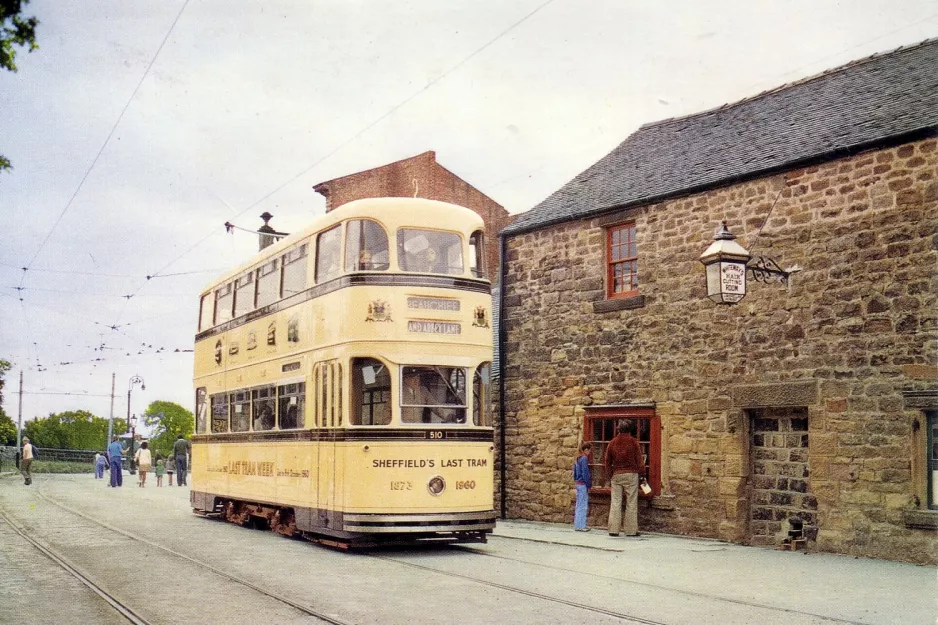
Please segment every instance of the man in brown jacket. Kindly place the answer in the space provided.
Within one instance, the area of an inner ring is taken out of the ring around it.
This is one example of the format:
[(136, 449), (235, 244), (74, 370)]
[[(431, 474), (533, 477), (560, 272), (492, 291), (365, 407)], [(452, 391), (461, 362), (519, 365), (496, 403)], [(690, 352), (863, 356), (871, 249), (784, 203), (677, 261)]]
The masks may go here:
[(642, 451), (639, 442), (635, 437), (636, 429), (634, 421), (628, 420), (618, 423), (618, 434), (607, 447), (604, 459), (606, 476), (610, 477), (611, 495), (608, 529), (610, 536), (618, 536), (623, 524), (622, 513), (623, 493), (626, 498), (624, 529), (626, 536), (638, 536), (637, 506), (639, 474), (643, 467)]

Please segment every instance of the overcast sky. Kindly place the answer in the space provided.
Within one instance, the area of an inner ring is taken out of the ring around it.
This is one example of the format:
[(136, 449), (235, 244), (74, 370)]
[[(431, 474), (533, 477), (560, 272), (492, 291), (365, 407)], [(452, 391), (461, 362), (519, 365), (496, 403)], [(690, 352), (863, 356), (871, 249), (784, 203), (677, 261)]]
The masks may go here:
[(116, 375), (115, 417), (126, 415), (128, 380), (136, 373), (146, 380), (146, 391), (134, 388), (131, 411), (140, 415), (152, 400), (169, 400), (192, 409), (192, 353), (192, 348), (200, 289), (218, 273), (244, 262), (256, 249), (256, 237), (244, 232), (225, 234), (224, 221), (255, 230), (265, 209), (274, 214), (273, 227), (294, 232), (324, 210), (324, 199), (311, 190), (316, 183), (435, 149), (438, 162), (515, 213), (527, 210), (611, 150), (641, 124), (709, 109), (862, 57), (938, 36), (938, 1), (896, 0), (677, 1), (491, 0), (403, 0), (399, 2), (191, 0), (32, 0), (24, 13), (38, 16), (38, 52), (17, 54), (18, 73), (0, 72), (0, 152), (14, 163), (13, 172), (0, 173), (0, 357), (15, 364), (7, 379), (3, 409), (16, 420), (18, 375), (24, 371), (23, 420), (66, 410), (85, 409), (105, 418), (110, 414), (111, 373)]

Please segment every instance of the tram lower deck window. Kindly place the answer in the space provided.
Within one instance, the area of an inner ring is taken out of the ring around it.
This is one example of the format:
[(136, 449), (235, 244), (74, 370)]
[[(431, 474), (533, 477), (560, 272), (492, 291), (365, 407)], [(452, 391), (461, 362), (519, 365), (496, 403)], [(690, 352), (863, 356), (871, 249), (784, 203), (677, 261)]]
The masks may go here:
[(388, 425), (391, 421), (391, 376), (387, 366), (378, 360), (369, 358), (358, 358), (352, 360), (352, 399), (350, 421), (352, 425)]
[(280, 429), (294, 429), (303, 428), (305, 423), (306, 384), (302, 383), (287, 384), (278, 386), (278, 409), (279, 425)]
[(401, 399), (401, 418), (403, 423), (454, 424), (465, 424), (467, 414), (466, 371), (462, 368), (439, 366), (404, 366), (402, 370)]

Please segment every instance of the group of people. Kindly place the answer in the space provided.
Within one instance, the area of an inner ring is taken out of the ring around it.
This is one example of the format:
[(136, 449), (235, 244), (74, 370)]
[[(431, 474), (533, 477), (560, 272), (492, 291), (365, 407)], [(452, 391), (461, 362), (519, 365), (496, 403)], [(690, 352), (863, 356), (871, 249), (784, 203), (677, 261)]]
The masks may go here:
[[(622, 531), (628, 536), (638, 536), (638, 513), (637, 502), (640, 482), (644, 479), (639, 477), (644, 468), (644, 460), (640, 444), (636, 436), (637, 430), (634, 421), (623, 421), (618, 424), (617, 434), (607, 446), (603, 460), (605, 474), (610, 484), (611, 498), (608, 522), (608, 531), (610, 536), (618, 536)], [(592, 476), (590, 468), (590, 459), (593, 445), (587, 441), (580, 445), (579, 454), (574, 464), (573, 475), (576, 491), (574, 515), (574, 530), (579, 531), (587, 531), (588, 494), (592, 484)], [(624, 520), (622, 507), (623, 499), (625, 503)]]
[[(190, 444), (181, 434), (174, 443), (172, 453), (164, 459), (161, 453), (157, 452), (155, 461), (147, 441), (142, 442), (133, 457), (137, 467), (139, 487), (145, 487), (148, 473), (153, 470), (156, 477), (158, 487), (162, 486), (163, 475), (168, 475), (168, 484), (172, 487), (174, 472), (177, 477), (177, 484), (182, 487), (187, 485), (188, 460), (190, 452)], [(123, 457), (129, 452), (120, 444), (118, 436), (114, 436), (106, 451), (106, 455), (96, 454), (95, 463), (95, 478), (102, 478), (106, 467), (110, 467), (110, 487), (121, 487), (123, 483), (122, 465)]]

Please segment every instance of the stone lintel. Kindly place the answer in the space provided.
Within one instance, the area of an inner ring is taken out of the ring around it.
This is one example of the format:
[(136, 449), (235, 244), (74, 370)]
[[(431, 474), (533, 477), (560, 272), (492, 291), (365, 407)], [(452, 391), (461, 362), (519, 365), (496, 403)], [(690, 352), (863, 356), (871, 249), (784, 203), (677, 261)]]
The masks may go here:
[(906, 527), (918, 529), (938, 530), (938, 510), (905, 510), (903, 513), (903, 521)]
[(938, 390), (926, 390), (922, 391), (903, 391), (904, 404), (906, 409), (938, 410)]
[(818, 383), (816, 379), (789, 382), (749, 385), (741, 385), (730, 388), (734, 407), (741, 408), (808, 406), (817, 404), (819, 400)]

